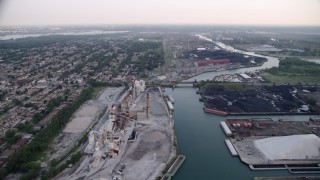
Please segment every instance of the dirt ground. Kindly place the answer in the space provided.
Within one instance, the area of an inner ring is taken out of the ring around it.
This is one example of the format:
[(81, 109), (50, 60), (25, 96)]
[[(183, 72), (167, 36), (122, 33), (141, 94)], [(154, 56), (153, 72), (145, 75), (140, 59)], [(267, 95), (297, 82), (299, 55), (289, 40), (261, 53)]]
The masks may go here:
[(251, 122), (252, 126), (253, 127), (247, 128), (242, 126), (240, 127), (234, 127), (229, 123), (227, 123), (234, 136), (235, 137), (239, 139), (244, 138), (256, 136), (262, 137), (279, 136), (284, 136), (300, 134), (308, 134), (315, 133), (319, 135), (320, 135), (320, 124), (317, 122), (310, 122), (288, 121), (279, 122), (275, 121), (264, 121), (254, 120)]
[[(137, 125), (134, 131), (138, 132), (138, 136), (135, 142), (129, 142), (125, 153), (120, 162), (116, 167), (114, 171), (116, 172), (120, 170), (122, 171), (122, 174), (126, 179), (133, 180), (154, 179), (161, 174), (159, 174), (165, 166), (168, 160), (173, 152), (173, 147), (172, 138), (173, 132), (172, 128), (168, 128), (170, 125), (170, 118), (166, 115), (165, 106), (162, 100), (156, 92), (152, 92), (150, 95), (150, 99), (152, 102), (152, 104), (158, 108), (164, 108), (163, 114), (159, 114), (160, 110), (153, 113), (151, 111), (149, 119), (144, 121), (147, 125)], [(143, 103), (143, 98), (137, 99), (136, 103)], [(126, 167), (121, 170), (121, 166)]]
[[(81, 162), (77, 168), (77, 170), (67, 174), (64, 177), (68, 179), (98, 179), (102, 178), (109, 179), (113, 179), (118, 178), (118, 180), (126, 179), (127, 180), (144, 180), (155, 179), (163, 174), (162, 172), (168, 161), (176, 155), (176, 150), (173, 144), (174, 136), (173, 125), (173, 121), (169, 116), (167, 107), (156, 87), (149, 90), (150, 104), (149, 118), (139, 118), (139, 120), (128, 121), (127, 126), (123, 132), (124, 143), (121, 143), (119, 147), (120, 149), (119, 155), (111, 158), (101, 159), (97, 168), (89, 168), (89, 162), (92, 158), (91, 155), (86, 156), (85, 160)], [(147, 92), (142, 92), (130, 105), (142, 107), (146, 108), (146, 96)], [(135, 140), (128, 140), (134, 129), (136, 133)]]
[(71, 121), (67, 124), (65, 128), (54, 141), (52, 145), (51, 150), (48, 154), (47, 158), (47, 162), (51, 161), (52, 159), (56, 159), (60, 158), (73, 148), (78, 139), (81, 138), (82, 134), (96, 121), (100, 113), (102, 113), (108, 105), (110, 99), (112, 100), (113, 96), (110, 96), (117, 93), (121, 88), (106, 88), (97, 98), (88, 101), (83, 104), (73, 115)]

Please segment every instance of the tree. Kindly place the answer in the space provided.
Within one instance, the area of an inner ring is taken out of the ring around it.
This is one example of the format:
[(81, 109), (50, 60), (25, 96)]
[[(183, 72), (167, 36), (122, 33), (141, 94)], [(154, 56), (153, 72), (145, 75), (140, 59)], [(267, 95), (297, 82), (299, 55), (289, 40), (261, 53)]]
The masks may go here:
[[(27, 163), (34, 162), (39, 159), (38, 155), (48, 148), (49, 145), (53, 138), (57, 136), (69, 121), (75, 111), (86, 101), (92, 98), (93, 89), (91, 86), (89, 89), (83, 90), (81, 94), (70, 104), (59, 112), (43, 130), (34, 136), (34, 138), (28, 144), (17, 151), (9, 160), (6, 167), (8, 173), (27, 170), (26, 167), (31, 167), (20, 179), (31, 179), (35, 178), (38, 174), (40, 170), (37, 164), (29, 164)], [(44, 117), (45, 114), (39, 113), (34, 116)], [(76, 159), (79, 157), (75, 156), (74, 158)], [(10, 133), (10, 138), (12, 135)]]
[(46, 116), (42, 113), (37, 113), (33, 116), (32, 121), (35, 125), (36, 124), (44, 118)]
[(4, 168), (0, 168), (0, 179), (4, 179), (7, 174), (7, 170)]
[(31, 123), (25, 122), (27, 123), (20, 123), (18, 126), (18, 130), (22, 132), (30, 133), (31, 134), (35, 133), (33, 129), (33, 125)]
[(22, 105), (22, 101), (19, 100), (15, 98), (16, 99), (13, 99), (14, 104), (17, 106), (18, 106)]
[(17, 140), (21, 138), (21, 136), (16, 135), (16, 132), (12, 130), (8, 130), (5, 135), (5, 139), (7, 143), (11, 145), (12, 144), (14, 144)]

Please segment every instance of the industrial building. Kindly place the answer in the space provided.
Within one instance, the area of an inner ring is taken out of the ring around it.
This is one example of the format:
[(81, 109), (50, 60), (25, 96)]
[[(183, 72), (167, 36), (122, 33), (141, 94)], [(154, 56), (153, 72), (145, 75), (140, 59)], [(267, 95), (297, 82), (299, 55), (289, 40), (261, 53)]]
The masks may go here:
[(320, 139), (317, 130), (319, 128), (319, 124), (315, 122), (283, 121), (274, 121), (268, 118), (258, 118), (254, 119), (226, 119), (224, 126), (220, 123), (227, 136), (229, 136), (231, 131), (232, 139), (229, 139), (226, 143), (232, 155), (236, 156), (238, 153), (240, 160), (249, 165), (250, 169), (255, 170), (286, 169), (291, 173), (320, 173), (320, 150), (319, 152), (320, 144)]
[(195, 67), (213, 66), (216, 65), (226, 65), (230, 63), (230, 60), (228, 59), (217, 59), (215, 60), (203, 60), (197, 61), (194, 63)]
[(133, 92), (133, 98), (135, 98), (142, 92), (146, 89), (145, 81), (143, 80), (136, 80), (134, 81)]
[(248, 81), (252, 79), (251, 77), (244, 73), (238, 75), (240, 76), (240, 77), (246, 81)]
[[(100, 161), (114, 158), (118, 156), (120, 152), (124, 150), (120, 148), (122, 144), (126, 141), (125, 134), (131, 134), (136, 123), (132, 123), (128, 121), (144, 120), (148, 119), (149, 111), (149, 93), (147, 92), (144, 94), (146, 99), (146, 105), (137, 104), (133, 103), (134, 99), (136, 98), (144, 92), (146, 88), (145, 81), (141, 80), (135, 80), (133, 85), (120, 99), (118, 103), (113, 104), (107, 121), (102, 125), (98, 131), (92, 130), (89, 134), (89, 141), (88, 145), (85, 150), (85, 153), (92, 156), (90, 163), (90, 168), (96, 168), (100, 165)], [(127, 133), (125, 132), (127, 128)]]
[(320, 138), (314, 134), (305, 134), (301, 135), (282, 136), (272, 137), (254, 140), (254, 144), (258, 150), (262, 152), (267, 159), (274, 160), (311, 160), (309, 159), (316, 160), (320, 160), (320, 154), (319, 150), (320, 146)]

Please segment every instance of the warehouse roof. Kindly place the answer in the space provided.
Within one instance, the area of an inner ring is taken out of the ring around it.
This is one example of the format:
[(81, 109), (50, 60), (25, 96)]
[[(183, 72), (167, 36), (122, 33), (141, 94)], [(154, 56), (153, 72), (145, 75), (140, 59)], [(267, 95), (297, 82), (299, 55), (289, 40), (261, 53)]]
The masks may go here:
[(320, 159), (320, 138), (313, 134), (308, 134), (306, 135), (296, 135), (276, 137), (266, 138), (253, 141), (256, 147), (256, 148), (260, 150), (268, 159), (273, 160), (297, 160), (316, 159)]

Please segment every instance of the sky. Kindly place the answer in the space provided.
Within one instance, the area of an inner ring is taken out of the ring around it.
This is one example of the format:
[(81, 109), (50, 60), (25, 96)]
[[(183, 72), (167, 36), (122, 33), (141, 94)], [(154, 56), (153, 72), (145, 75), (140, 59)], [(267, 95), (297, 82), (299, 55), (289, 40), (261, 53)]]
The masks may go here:
[(320, 0), (0, 0), (0, 26), (21, 25), (85, 25), (116, 24), (203, 24), (238, 25), (315, 25), (320, 26)]

